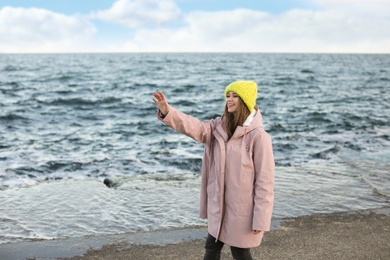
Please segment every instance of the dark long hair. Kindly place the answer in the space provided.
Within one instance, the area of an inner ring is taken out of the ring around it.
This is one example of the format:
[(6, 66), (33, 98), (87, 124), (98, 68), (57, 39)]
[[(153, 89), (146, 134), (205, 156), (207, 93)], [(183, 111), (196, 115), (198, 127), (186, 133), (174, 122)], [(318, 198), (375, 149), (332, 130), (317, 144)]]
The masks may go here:
[[(237, 126), (243, 126), (243, 124), (247, 118), (250, 114), (250, 111), (242, 100), (240, 96), (239, 99), (239, 104), (238, 109), (234, 112), (232, 113), (228, 112), (228, 109), (226, 103), (225, 106), (224, 113), (222, 119), (223, 117), (223, 125), (229, 139), (232, 137)], [(255, 107), (256, 111), (258, 108), (256, 105)]]

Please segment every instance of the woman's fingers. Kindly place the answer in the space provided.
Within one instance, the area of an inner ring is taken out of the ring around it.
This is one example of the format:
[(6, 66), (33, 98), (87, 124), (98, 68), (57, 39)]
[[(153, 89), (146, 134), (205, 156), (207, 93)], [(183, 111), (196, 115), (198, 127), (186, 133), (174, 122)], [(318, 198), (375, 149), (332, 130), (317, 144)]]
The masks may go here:
[(152, 95), (154, 96), (153, 100), (155, 104), (156, 103), (157, 105), (162, 102), (163, 98), (163, 96), (162, 92), (156, 92)]
[(167, 114), (169, 110), (169, 106), (165, 96), (161, 91), (156, 91), (158, 92), (154, 92), (153, 97), (154, 95), (153, 101), (158, 107), (161, 112), (165, 115)]
[(161, 102), (167, 101), (166, 100), (165, 95), (160, 91), (158, 92), (156, 92), (153, 94), (156, 101)]

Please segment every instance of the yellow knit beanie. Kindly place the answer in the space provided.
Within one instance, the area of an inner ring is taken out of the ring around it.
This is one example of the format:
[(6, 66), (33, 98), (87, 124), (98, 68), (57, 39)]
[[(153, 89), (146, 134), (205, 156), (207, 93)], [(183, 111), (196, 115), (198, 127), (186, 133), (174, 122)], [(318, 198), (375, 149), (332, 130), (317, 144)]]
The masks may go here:
[(227, 96), (228, 92), (232, 91), (233, 92), (240, 96), (243, 101), (248, 108), (250, 112), (252, 112), (256, 104), (257, 94), (257, 84), (253, 81), (237, 81), (228, 85), (225, 90), (225, 96)]

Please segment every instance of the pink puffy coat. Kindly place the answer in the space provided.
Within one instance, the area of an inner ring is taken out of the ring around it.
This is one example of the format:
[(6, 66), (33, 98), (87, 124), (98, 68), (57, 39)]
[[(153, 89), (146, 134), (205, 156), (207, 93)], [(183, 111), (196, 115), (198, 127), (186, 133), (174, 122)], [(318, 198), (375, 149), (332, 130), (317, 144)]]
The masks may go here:
[[(205, 145), (204, 155), (202, 165), (202, 172), (200, 202), (200, 218), (208, 218), (208, 232), (219, 240), (228, 245), (243, 248), (250, 248), (259, 246), (263, 236), (263, 232), (270, 230), (270, 226), (274, 200), (274, 161), (271, 138), (264, 129), (262, 123), (262, 117), (260, 111), (257, 112), (249, 126), (239, 126), (230, 140), (222, 126), (222, 121), (220, 117), (202, 122), (196, 118), (185, 114), (170, 106), (170, 112), (163, 118), (159, 112), (157, 117), (172, 128), (184, 134)], [(263, 231), (255, 236), (253, 230)]]

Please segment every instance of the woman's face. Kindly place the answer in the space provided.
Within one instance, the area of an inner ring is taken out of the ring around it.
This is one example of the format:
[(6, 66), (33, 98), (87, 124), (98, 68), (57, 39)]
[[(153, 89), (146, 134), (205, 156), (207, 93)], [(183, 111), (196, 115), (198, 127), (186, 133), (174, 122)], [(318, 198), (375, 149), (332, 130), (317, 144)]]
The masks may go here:
[(236, 93), (232, 92), (228, 92), (226, 96), (226, 105), (229, 113), (232, 113), (237, 111), (240, 104), (239, 99), (240, 101), (240, 98)]

